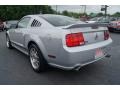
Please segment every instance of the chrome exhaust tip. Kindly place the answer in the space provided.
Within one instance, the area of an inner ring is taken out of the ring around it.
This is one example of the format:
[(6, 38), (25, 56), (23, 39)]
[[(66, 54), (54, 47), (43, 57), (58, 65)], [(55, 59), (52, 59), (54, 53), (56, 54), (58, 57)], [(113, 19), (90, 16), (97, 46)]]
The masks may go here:
[(79, 71), (81, 67), (82, 66), (76, 66), (74, 69), (74, 70)]
[(112, 56), (109, 54), (108, 54), (104, 57), (109, 58)]

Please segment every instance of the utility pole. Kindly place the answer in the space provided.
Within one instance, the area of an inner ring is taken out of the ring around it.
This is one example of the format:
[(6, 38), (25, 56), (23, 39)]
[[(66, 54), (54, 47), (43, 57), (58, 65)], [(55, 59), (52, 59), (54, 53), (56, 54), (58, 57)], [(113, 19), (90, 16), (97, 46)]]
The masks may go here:
[(107, 15), (107, 8), (110, 6), (106, 5), (105, 5), (105, 18)]
[(101, 7), (101, 11), (105, 11), (105, 18), (107, 15), (107, 8), (110, 6), (106, 5), (102, 5)]
[(56, 15), (58, 11), (57, 10), (58, 6), (56, 4)]
[(86, 12), (86, 5), (84, 5), (84, 15)]
[(84, 21), (88, 20), (87, 19), (86, 10), (86, 5), (82, 5), (83, 13), (82, 17), (81, 15), (81, 20)]
[(81, 5), (83, 9), (83, 14), (87, 13), (86, 12), (86, 5)]

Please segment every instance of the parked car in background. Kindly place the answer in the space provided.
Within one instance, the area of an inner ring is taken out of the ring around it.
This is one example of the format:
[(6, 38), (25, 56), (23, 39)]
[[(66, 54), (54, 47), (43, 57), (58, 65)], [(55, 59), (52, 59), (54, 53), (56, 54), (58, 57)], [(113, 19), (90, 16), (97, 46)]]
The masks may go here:
[(8, 20), (10, 21), (5, 21), (5, 29), (10, 29), (12, 27), (10, 26), (14, 24), (15, 26), (18, 22), (18, 20)]
[(85, 21), (88, 23), (95, 23), (99, 21), (102, 17), (97, 17), (93, 18), (89, 19), (91, 20)]
[(4, 31), (4, 22), (3, 24), (2, 20), (0, 20), (0, 31)]
[(47, 66), (48, 65), (49, 65), (63, 69), (72, 70), (72, 69), (79, 70), (81, 67), (94, 62), (102, 59), (106, 56), (108, 55), (110, 49), (109, 45), (113, 42), (109, 34), (107, 27), (101, 24), (91, 24), (79, 21), (69, 17), (60, 15), (46, 14), (42, 14), (44, 15), (28, 15), (24, 17), (20, 20), (15, 28), (11, 29), (6, 32), (6, 43), (7, 47), (11, 49), (13, 47), (17, 48), (19, 50), (24, 53), (28, 55), (31, 63), (32, 68), (37, 72), (40, 72), (45, 70)]
[(108, 27), (109, 31), (112, 32), (116, 32), (114, 31), (119, 32), (120, 32), (120, 18), (118, 19), (117, 20), (110, 23)]
[(89, 23), (103, 23), (108, 24), (112, 21), (116, 21), (118, 19), (114, 17), (97, 17), (93, 18), (86, 22)]

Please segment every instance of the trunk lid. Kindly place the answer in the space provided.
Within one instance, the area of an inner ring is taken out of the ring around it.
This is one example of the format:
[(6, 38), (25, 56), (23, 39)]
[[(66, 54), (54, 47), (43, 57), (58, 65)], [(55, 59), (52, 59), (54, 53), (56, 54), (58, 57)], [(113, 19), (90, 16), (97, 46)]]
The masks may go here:
[(69, 30), (70, 30), (71, 33), (77, 33), (82, 32), (84, 37), (85, 45), (99, 42), (105, 41), (104, 36), (104, 31), (105, 31), (109, 30), (107, 28), (107, 24), (90, 24), (86, 23), (88, 24), (84, 23), (86, 24), (78, 24), (70, 25), (63, 28)]

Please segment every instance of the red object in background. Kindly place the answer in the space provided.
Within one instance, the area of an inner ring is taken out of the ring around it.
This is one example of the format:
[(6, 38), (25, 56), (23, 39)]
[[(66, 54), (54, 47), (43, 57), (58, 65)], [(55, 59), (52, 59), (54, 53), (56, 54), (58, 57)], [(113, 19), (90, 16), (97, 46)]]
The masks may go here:
[(0, 31), (3, 31), (4, 29), (4, 22), (3, 24), (2, 20), (0, 20)]
[(85, 21), (89, 20), (89, 17), (85, 15), (81, 16), (80, 19), (81, 21)]
[(120, 21), (115, 21), (111, 22), (111, 24), (107, 27), (110, 27), (116, 29), (120, 29)]

